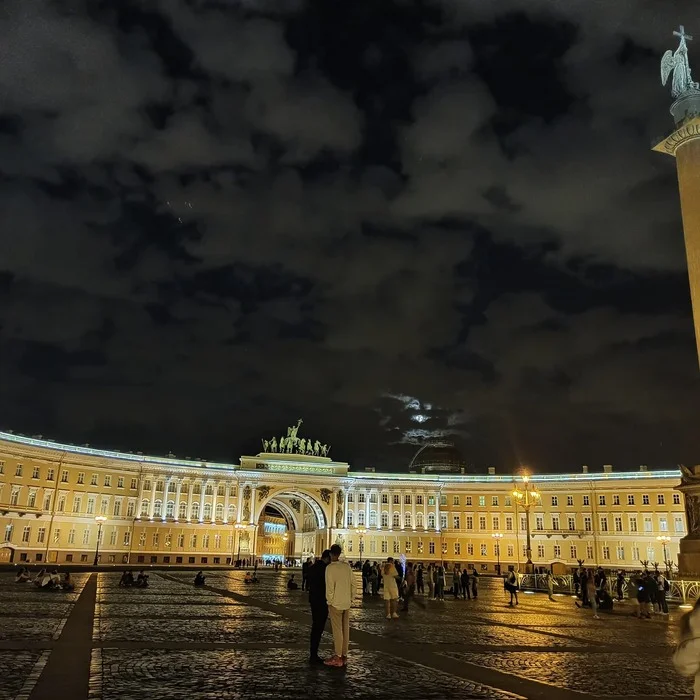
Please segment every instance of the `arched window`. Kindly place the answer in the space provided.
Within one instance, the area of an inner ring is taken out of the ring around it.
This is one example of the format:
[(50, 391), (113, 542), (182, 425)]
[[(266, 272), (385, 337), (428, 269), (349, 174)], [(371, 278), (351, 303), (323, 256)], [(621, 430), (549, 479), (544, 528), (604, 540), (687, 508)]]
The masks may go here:
[(141, 516), (148, 516), (149, 514), (149, 501), (144, 499), (141, 504)]
[(175, 481), (171, 481), (168, 486), (168, 492), (171, 493), (176, 493), (177, 487), (177, 485)]
[(199, 503), (196, 502), (192, 504), (191, 514), (191, 518), (193, 519), (197, 519), (199, 518), (199, 514), (200, 508)]
[(193, 494), (201, 494), (201, 486), (199, 483), (195, 483), (193, 487)]
[(205, 491), (205, 495), (213, 495), (213, 487), (211, 484), (207, 484)]
[(229, 521), (233, 521), (235, 518), (236, 511), (234, 505), (229, 505), (228, 510), (228, 517)]
[(388, 527), (389, 519), (388, 513), (386, 512), (382, 512), (381, 517), (381, 526), (384, 527)]
[(216, 507), (216, 520), (223, 520), (224, 516), (224, 508), (223, 504), (219, 503)]
[(174, 509), (175, 505), (173, 501), (168, 501), (166, 507), (166, 517), (174, 517)]
[(362, 510), (358, 512), (358, 526), (364, 526), (365, 524), (365, 512), (366, 511)]
[(370, 527), (376, 527), (377, 525), (377, 514), (376, 510), (371, 510), (370, 513), (369, 523)]
[(419, 512), (416, 515), (416, 526), (419, 527), (423, 527), (424, 520), (423, 515), (423, 513)]
[(428, 528), (431, 529), (435, 529), (435, 514), (433, 513), (429, 513), (428, 516)]
[(353, 513), (352, 511), (348, 511), (347, 516), (347, 526), (349, 527), (353, 527)]
[(393, 519), (392, 521), (393, 527), (400, 527), (400, 513), (394, 511), (393, 515)]
[(179, 505), (179, 518), (182, 519), (186, 519), (187, 515), (187, 504), (185, 501), (181, 501)]
[(207, 502), (204, 506), (203, 512), (203, 516), (205, 520), (211, 520), (212, 510), (212, 504)]
[(404, 523), (406, 528), (411, 528), (412, 526), (412, 520), (411, 513), (405, 513), (404, 518)]
[(162, 501), (160, 500), (156, 500), (154, 504), (154, 517), (160, 517), (162, 514)]

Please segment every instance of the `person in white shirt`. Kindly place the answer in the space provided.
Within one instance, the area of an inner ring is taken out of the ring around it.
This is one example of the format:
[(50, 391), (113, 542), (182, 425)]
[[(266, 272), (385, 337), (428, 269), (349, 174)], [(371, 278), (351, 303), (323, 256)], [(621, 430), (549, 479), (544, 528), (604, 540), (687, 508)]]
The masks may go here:
[(327, 666), (341, 667), (346, 665), (349, 645), (349, 613), (354, 597), (354, 582), (352, 570), (346, 562), (338, 561), (343, 549), (337, 543), (330, 547), (331, 557), (331, 562), (325, 569), (326, 596), (334, 641), (335, 655), (324, 662)]

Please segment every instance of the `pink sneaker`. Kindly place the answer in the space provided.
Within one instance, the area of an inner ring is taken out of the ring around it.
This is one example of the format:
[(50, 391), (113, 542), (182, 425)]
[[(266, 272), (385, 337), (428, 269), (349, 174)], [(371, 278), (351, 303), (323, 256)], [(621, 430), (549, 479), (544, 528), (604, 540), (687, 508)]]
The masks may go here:
[(328, 659), (324, 663), (325, 665), (331, 667), (340, 667), (344, 666), (342, 658), (334, 655)]

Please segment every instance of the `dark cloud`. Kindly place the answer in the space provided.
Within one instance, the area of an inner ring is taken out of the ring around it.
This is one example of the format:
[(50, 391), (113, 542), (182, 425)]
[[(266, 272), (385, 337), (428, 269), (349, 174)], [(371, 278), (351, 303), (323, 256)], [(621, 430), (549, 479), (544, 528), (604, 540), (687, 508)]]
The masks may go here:
[(403, 469), (417, 443), (429, 435), (456, 439), (473, 465), (530, 463), (536, 469), (561, 470), (581, 463), (666, 464), (693, 459), (699, 447), (693, 420), (697, 380), (674, 163), (649, 151), (652, 139), (668, 130), (668, 94), (658, 83), (658, 60), (681, 18), (679, 1), (652, 10), (644, 3), (432, 0), (426, 3), (231, 2), (160, 2), (145, 12), (139, 3), (59, 3), (7, 0), (0, 11), (0, 313), (1, 421), (10, 428), (80, 442), (232, 460), (303, 414), (307, 430), (333, 444), (333, 455), (360, 465)]

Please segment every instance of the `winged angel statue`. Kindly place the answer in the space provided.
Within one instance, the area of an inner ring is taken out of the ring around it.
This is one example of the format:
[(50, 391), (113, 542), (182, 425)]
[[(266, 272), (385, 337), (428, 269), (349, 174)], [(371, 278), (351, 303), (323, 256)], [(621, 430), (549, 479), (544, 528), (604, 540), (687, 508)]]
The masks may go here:
[(662, 84), (665, 86), (672, 71), (673, 75), (671, 89), (671, 93), (674, 98), (678, 98), (684, 94), (689, 92), (698, 91), (699, 87), (697, 82), (693, 82), (688, 59), (688, 53), (686, 40), (693, 40), (692, 36), (686, 34), (682, 24), (679, 31), (675, 31), (672, 33), (680, 38), (680, 43), (674, 54), (670, 49), (663, 56), (661, 62), (661, 76)]

